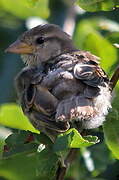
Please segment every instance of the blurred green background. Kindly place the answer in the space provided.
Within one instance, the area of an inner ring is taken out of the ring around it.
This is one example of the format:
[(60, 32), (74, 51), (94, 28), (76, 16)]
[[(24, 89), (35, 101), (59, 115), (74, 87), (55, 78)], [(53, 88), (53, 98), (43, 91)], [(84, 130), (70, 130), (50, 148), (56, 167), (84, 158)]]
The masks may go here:
[[(7, 126), (27, 130), (35, 131), (28, 122), (25, 124), (20, 126), (21, 122), (17, 123), (17, 117), (19, 120), (21, 115), (15, 114), (17, 110), (21, 110), (14, 104), (7, 104), (10, 103), (16, 103), (17, 101), (14, 85), (14, 78), (24, 65), (18, 55), (11, 54), (7, 54), (3, 51), (13, 42), (14, 42), (19, 35), (26, 30), (39, 24), (45, 23), (45, 22), (58, 24), (68, 33), (72, 36), (77, 47), (80, 49), (88, 50), (101, 58), (100, 62), (102, 67), (110, 77), (116, 67), (119, 63), (119, 50), (112, 44), (119, 43), (119, 10), (115, 8), (113, 11), (106, 11), (88, 12), (82, 9), (77, 5), (73, 5), (73, 0), (0, 0), (0, 106), (0, 144), (0, 155), (3, 151), (4, 139), (12, 132), (19, 131), (5, 127)], [(111, 152), (107, 147), (104, 141), (102, 128), (91, 132), (97, 135), (101, 139), (100, 143), (87, 149), (82, 149), (75, 163), (71, 167), (67, 175), (66, 180), (119, 180), (119, 163)], [(25, 154), (20, 154), (0, 161), (0, 180), (44, 180), (37, 175), (36, 168), (37, 164), (36, 157), (33, 153), (30, 154), (22, 152)], [(113, 110), (108, 117), (113, 127), (113, 121), (118, 121), (119, 104), (118, 103), (119, 97), (118, 84), (114, 93)], [(119, 134), (119, 121), (113, 128), (117, 127), (116, 135)], [(116, 142), (119, 150), (119, 135)], [(107, 143), (110, 143), (107, 137)], [(117, 159), (119, 159), (119, 151), (118, 155)], [(8, 122), (10, 118), (10, 123)], [(28, 120), (24, 120), (24, 122)]]

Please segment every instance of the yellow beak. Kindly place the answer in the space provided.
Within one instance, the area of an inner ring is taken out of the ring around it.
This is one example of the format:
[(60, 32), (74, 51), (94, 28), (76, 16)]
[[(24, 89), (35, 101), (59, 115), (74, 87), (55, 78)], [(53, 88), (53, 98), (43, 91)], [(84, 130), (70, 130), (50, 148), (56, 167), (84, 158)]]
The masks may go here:
[(33, 46), (32, 46), (20, 41), (21, 40), (18, 40), (16, 41), (8, 47), (5, 51), (6, 52), (14, 53), (19, 54), (29, 54), (33, 53)]

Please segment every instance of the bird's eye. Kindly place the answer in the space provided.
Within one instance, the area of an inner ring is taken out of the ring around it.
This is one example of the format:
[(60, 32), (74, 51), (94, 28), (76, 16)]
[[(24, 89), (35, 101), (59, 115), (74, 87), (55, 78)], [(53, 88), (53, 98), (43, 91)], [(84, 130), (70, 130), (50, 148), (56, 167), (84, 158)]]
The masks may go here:
[(37, 45), (38, 44), (40, 44), (44, 43), (44, 38), (42, 37), (38, 37), (36, 40)]

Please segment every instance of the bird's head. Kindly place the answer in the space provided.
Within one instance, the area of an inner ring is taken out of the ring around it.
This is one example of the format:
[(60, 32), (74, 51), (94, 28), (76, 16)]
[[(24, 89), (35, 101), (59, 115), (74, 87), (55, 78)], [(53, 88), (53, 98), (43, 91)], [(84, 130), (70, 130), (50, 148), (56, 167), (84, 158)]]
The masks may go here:
[(46, 24), (44, 25), (40, 25), (32, 29), (25, 32), (12, 44), (6, 49), (6, 52), (21, 54), (22, 56), (23, 61), (28, 65), (32, 66), (41, 64), (42, 62), (46, 62), (59, 55), (72, 50), (75, 49), (72, 41), (69, 35), (61, 30), (57, 25), (50, 24)]

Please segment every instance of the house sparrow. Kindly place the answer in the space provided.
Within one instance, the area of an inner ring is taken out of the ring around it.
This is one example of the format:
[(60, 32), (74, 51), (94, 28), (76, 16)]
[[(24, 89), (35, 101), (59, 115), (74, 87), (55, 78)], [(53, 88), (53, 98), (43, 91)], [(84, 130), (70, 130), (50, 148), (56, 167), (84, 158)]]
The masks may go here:
[(21, 54), (22, 60), (25, 62), (26, 66), (18, 75), (16, 79), (17, 90), (22, 106), (24, 112), (28, 117), (33, 125), (38, 129), (42, 131), (51, 136), (52, 136), (57, 132), (59, 133), (64, 132), (70, 128), (70, 127), (74, 127), (80, 131), (83, 129), (90, 129), (99, 127), (103, 122), (108, 112), (109, 108), (111, 108), (111, 93), (109, 80), (107, 76), (104, 72), (99, 65), (99, 58), (89, 52), (85, 51), (79, 50), (74, 46), (73, 42), (68, 34), (62, 31), (57, 25), (49, 24), (40, 25), (32, 29), (27, 31), (14, 43), (5, 51), (9, 52)]

